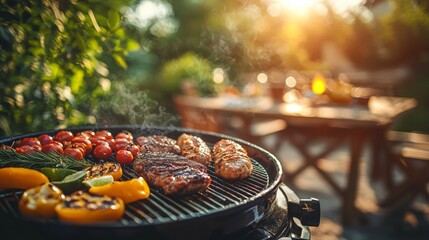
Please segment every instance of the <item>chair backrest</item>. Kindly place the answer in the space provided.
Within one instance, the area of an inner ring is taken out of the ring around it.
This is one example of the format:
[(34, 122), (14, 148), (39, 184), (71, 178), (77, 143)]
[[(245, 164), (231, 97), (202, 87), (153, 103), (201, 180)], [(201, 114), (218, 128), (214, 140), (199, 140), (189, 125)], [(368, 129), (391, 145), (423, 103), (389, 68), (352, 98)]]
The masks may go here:
[(403, 157), (410, 159), (417, 159), (422, 160), (429, 161), (429, 135), (421, 133), (411, 132), (389, 131), (387, 134), (387, 139), (394, 143), (399, 143), (399, 149), (396, 150), (397, 151), (399, 150), (399, 154)]
[(413, 132), (390, 131), (389, 131), (387, 134), (387, 139), (390, 141), (398, 142), (417, 143), (429, 144), (429, 135), (421, 133)]
[(185, 98), (181, 96), (177, 96), (173, 98), (176, 109), (181, 117), (182, 127), (187, 128), (206, 131), (215, 132), (220, 132), (222, 128), (221, 126), (221, 122), (218, 116), (212, 111), (202, 108), (191, 106)]

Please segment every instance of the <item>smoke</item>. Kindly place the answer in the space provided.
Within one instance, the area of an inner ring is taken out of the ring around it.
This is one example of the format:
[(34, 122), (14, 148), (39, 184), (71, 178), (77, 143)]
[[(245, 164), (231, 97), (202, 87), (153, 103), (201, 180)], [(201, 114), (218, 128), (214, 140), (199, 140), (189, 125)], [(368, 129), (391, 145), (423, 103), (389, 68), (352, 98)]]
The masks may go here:
[(172, 126), (178, 122), (178, 117), (167, 112), (164, 107), (161, 106), (155, 101), (148, 96), (147, 92), (138, 90), (138, 88), (132, 85), (119, 83), (112, 86), (112, 89), (107, 98), (99, 103), (99, 108), (94, 110), (94, 114), (96, 117), (96, 123), (103, 126), (117, 124), (129, 124), (143, 127), (154, 126)]

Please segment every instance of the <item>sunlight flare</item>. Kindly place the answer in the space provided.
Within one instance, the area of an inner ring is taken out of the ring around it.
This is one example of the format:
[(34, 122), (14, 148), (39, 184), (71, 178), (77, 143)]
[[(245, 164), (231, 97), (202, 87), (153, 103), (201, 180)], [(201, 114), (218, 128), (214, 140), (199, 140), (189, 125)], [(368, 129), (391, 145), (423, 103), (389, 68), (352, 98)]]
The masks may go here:
[(304, 15), (308, 13), (308, 12), (315, 4), (319, 2), (318, 0), (279, 0), (279, 4), (280, 3), (286, 8), (300, 15)]

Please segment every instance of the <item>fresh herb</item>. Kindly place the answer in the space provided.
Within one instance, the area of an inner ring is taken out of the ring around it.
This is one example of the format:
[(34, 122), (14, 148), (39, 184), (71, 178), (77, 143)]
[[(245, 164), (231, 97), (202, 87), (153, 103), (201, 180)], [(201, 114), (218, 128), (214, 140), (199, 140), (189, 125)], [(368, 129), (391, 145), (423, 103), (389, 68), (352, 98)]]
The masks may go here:
[(0, 149), (0, 168), (7, 167), (22, 167), (34, 169), (39, 169), (44, 167), (59, 168), (64, 168), (71, 169), (80, 170), (91, 165), (87, 159), (77, 160), (69, 156), (64, 156), (56, 152), (45, 153), (41, 152), (36, 152), (32, 154), (25, 153), (21, 154), (9, 149)]

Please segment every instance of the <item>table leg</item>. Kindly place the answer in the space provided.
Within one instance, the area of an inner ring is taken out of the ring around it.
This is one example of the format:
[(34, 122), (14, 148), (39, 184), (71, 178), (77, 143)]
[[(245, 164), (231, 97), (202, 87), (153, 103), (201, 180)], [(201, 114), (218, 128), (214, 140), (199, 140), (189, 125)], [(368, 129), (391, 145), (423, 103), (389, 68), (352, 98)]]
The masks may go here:
[(381, 134), (379, 130), (372, 130), (374, 131), (371, 142), (372, 140), (371, 159), (371, 164), (370, 175), (371, 179), (377, 180), (381, 178), (380, 174), (381, 164), (380, 160), (381, 160), (381, 140), (382, 139)]
[(370, 176), (372, 180), (380, 180), (384, 181), (384, 184), (389, 185), (388, 180), (391, 169), (390, 170), (389, 160), (390, 162), (387, 143), (385, 137), (386, 131), (387, 133), (387, 128), (383, 127), (382, 128), (371, 130), (373, 131), (372, 140), (372, 152), (370, 160), (371, 160), (371, 167)]
[(356, 218), (357, 210), (355, 206), (355, 202), (357, 193), (358, 180), (359, 170), (359, 164), (362, 150), (364, 142), (364, 133), (360, 130), (353, 130), (352, 135), (351, 133), (350, 165), (345, 192), (343, 199), (343, 206), (342, 213), (343, 223), (346, 225), (353, 225)]

